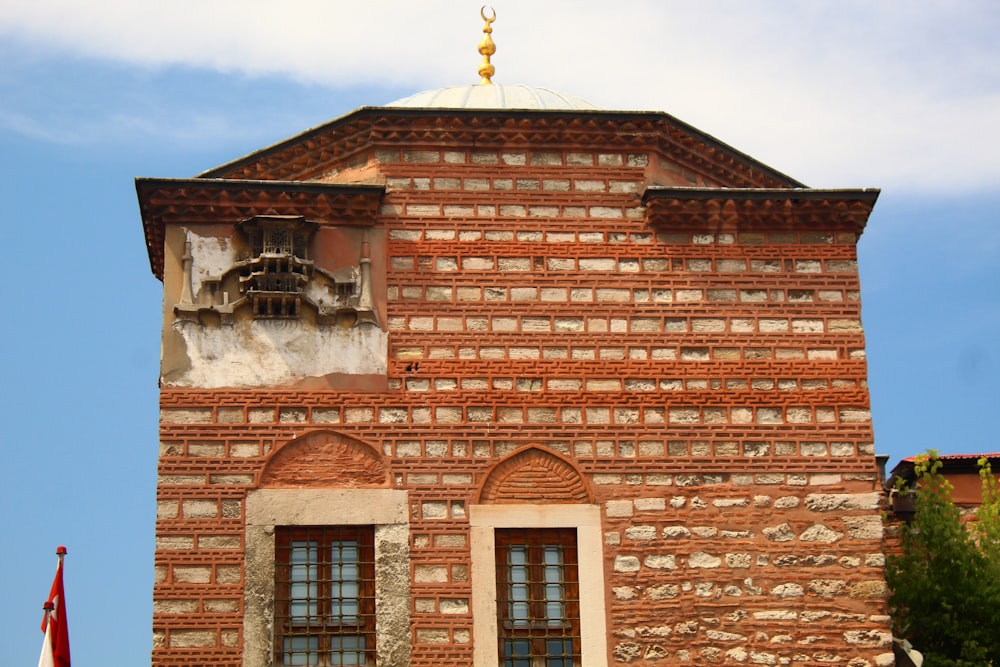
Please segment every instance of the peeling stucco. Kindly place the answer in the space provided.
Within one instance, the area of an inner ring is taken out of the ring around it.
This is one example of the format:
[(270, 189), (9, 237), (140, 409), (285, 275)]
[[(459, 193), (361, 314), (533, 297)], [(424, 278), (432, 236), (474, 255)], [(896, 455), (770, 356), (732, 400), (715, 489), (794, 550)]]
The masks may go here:
[(188, 239), (191, 244), (192, 266), (192, 282), (191, 289), (196, 302), (203, 302), (201, 293), (205, 279), (219, 279), (235, 262), (237, 258), (237, 251), (231, 238), (227, 238), (215, 236), (201, 236), (192, 232), (188, 232)]
[(388, 335), (377, 326), (362, 326), (346, 329), (333, 326), (312, 326), (297, 320), (254, 320), (235, 327), (208, 327), (185, 321), (174, 322), (174, 329), (183, 338), (187, 363), (185, 368), (163, 369), (162, 384), (166, 386), (212, 388), (277, 386), (293, 384), (305, 378), (334, 374), (373, 375), (386, 373)]

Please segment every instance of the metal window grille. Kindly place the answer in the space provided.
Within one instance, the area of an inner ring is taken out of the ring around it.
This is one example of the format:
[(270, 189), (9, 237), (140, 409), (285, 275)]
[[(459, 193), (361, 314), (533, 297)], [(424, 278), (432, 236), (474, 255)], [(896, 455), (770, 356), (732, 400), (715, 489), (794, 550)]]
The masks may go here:
[(283, 527), (276, 530), (275, 643), (275, 664), (312, 666), (375, 665), (374, 566), (374, 535), (372, 526), (341, 526), (337, 527)]
[(503, 667), (573, 667), (580, 664), (580, 614), (576, 535), (575, 529), (497, 529), (495, 533), (499, 650)]

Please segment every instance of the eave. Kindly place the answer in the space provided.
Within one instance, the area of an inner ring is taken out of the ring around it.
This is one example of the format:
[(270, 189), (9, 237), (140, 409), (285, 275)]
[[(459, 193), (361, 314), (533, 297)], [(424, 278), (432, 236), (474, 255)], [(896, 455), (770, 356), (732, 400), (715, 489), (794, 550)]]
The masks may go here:
[(302, 182), (196, 178), (191, 179), (136, 178), (136, 187), (151, 269), (158, 279), (163, 280), (165, 228), (171, 224), (232, 223), (258, 215), (296, 215), (315, 222), (343, 225), (373, 226), (385, 188), (380, 185), (351, 185)]
[(861, 236), (880, 191), (875, 189), (749, 188), (696, 188), (649, 186), (641, 197), (647, 211), (647, 219), (653, 226), (661, 229), (698, 230), (719, 232), (793, 230), (847, 231)]
[[(978, 474), (980, 469), (979, 461), (984, 458), (989, 462), (991, 469), (1000, 470), (1000, 451), (990, 453), (980, 453), (945, 455), (937, 455), (938, 460), (942, 463), (941, 473), (969, 473)], [(917, 456), (904, 458), (893, 468), (889, 477), (885, 483), (885, 488), (891, 490), (901, 484), (905, 487), (911, 486), (917, 479), (915, 467)]]
[(762, 163), (709, 135), (663, 112), (584, 110), (535, 110), (363, 107), (344, 116), (200, 174), (201, 178), (224, 178), (306, 180), (320, 177), (325, 167), (333, 162), (346, 163), (372, 149), (385, 146), (403, 146), (415, 150), (462, 145), (498, 144), (513, 148), (537, 149), (540, 145), (550, 150), (576, 146), (658, 153), (667, 160), (675, 161), (710, 181), (735, 187), (804, 188), (802, 183)]

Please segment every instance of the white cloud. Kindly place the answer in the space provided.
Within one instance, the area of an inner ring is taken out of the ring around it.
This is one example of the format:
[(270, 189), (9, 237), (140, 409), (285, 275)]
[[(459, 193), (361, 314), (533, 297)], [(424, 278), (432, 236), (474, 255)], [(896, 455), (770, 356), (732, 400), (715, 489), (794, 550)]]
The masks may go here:
[[(1000, 181), (1000, 133), (995, 128), (1000, 109), (1000, 16), (990, 0), (970, 0), (964, 3), (839, 1), (797, 3), (724, 1), (711, 3), (579, 0), (496, 0), (497, 80), (541, 85), (572, 93), (607, 107), (665, 110), (806, 183), (819, 187), (859, 186), (956, 191), (992, 188)], [(401, 0), (362, 3), (233, 1), (150, 3), (119, 0), (82, 4), (79, 0), (44, 0), (2, 8), (0, 30), (29, 46), (145, 66), (181, 65), (254, 75), (280, 74), (302, 82), (337, 87), (374, 83), (419, 89), (475, 81), (479, 57), (474, 48), (480, 37), (479, 2), (408, 2)]]

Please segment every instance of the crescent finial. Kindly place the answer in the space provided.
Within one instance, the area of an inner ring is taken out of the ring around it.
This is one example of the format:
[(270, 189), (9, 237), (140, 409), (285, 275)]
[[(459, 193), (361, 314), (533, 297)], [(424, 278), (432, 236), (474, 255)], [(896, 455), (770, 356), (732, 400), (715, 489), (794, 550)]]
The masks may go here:
[(491, 37), (492, 29), (491, 25), (496, 19), (496, 11), (489, 6), (490, 13), (489, 17), (486, 12), (487, 6), (483, 4), (480, 14), (485, 23), (482, 30), (484, 35), (478, 46), (478, 51), (483, 56), (483, 60), (477, 71), (481, 77), (480, 84), (492, 84), (491, 79), (495, 72), (495, 68), (491, 63), (490, 58), (496, 51), (496, 47)]

